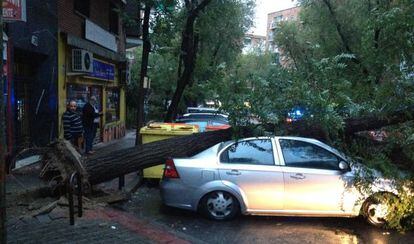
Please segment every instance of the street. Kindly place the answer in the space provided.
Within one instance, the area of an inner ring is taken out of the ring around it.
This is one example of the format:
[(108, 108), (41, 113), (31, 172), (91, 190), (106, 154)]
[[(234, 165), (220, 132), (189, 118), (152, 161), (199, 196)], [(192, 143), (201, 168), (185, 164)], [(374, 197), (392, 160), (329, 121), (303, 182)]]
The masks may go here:
[[(324, 0), (320, 1), (272, 0), (183, 1), (67, 0), (4, 0), (2, 6), (2, 46), (0, 110), (0, 243), (330, 243), (414, 243), (414, 1), (394, 1)], [(169, 206), (198, 210), (204, 214), (176, 209)], [(157, 179), (148, 179), (162, 176), (161, 188)], [(263, 216), (266, 214), (282, 214), (288, 216)], [(238, 216), (241, 211), (251, 216)]]
[(412, 243), (414, 240), (414, 232), (402, 234), (397, 232), (380, 229), (370, 226), (361, 218), (320, 218), (286, 217), (246, 216), (239, 216), (235, 220), (224, 222), (217, 222), (206, 219), (198, 213), (162, 206), (158, 188), (156, 187), (149, 187), (144, 185), (134, 194), (128, 202), (113, 206), (150, 221), (170, 228), (175, 232), (181, 233), (192, 236), (194, 238), (209, 243)]
[[(163, 243), (167, 242), (178, 243), (279, 243), (412, 243), (414, 239), (414, 232), (402, 233), (375, 228), (367, 224), (363, 218), (316, 218), (294, 217), (240, 216), (233, 220), (224, 222), (211, 221), (196, 213), (164, 206), (161, 201), (159, 187), (144, 183), (136, 192), (131, 194), (126, 201), (113, 204), (103, 209), (97, 207), (87, 208), (85, 216), (77, 219), (75, 227), (70, 229), (67, 218), (67, 209), (60, 207), (48, 214), (34, 218), (20, 217), (28, 214), (23, 199), (13, 201), (10, 194), (8, 213), (10, 218), (9, 227), (9, 235), (11, 243), (18, 243), (22, 241), (34, 243), (46, 243), (53, 241), (95, 243), (125, 242), (127, 240), (132, 243), (152, 242)], [(115, 143), (97, 145), (97, 150), (101, 152), (108, 152), (134, 146), (135, 133), (130, 130), (125, 137)], [(95, 186), (103, 191), (116, 193), (118, 186), (118, 178)], [(124, 192), (128, 192), (136, 184), (138, 177), (136, 173), (126, 174)], [(33, 186), (37, 180), (27, 174), (18, 178), (22, 182)], [(46, 198), (34, 200), (42, 207), (55, 199)], [(16, 192), (20, 185), (9, 185), (8, 192)], [(22, 231), (27, 234), (21, 236)], [(47, 235), (41, 235), (44, 231)]]
[[(352, 218), (280, 217), (256, 216), (240, 216), (231, 221), (219, 222), (209, 220), (197, 213), (164, 206), (162, 204), (158, 187), (145, 184), (139, 188), (137, 192), (131, 195), (131, 199), (124, 203), (112, 206), (116, 208), (168, 228), (174, 232), (186, 234), (197, 240), (211, 243), (323, 243), (414, 243), (414, 232), (409, 232), (404, 234), (393, 231), (385, 230), (370, 226), (362, 217)], [(104, 150), (116, 150), (134, 146), (135, 133), (131, 130), (121, 141), (123, 143), (117, 143), (110, 146), (106, 146)], [(127, 184), (125, 188), (132, 187), (136, 176), (133, 172), (126, 177)]]

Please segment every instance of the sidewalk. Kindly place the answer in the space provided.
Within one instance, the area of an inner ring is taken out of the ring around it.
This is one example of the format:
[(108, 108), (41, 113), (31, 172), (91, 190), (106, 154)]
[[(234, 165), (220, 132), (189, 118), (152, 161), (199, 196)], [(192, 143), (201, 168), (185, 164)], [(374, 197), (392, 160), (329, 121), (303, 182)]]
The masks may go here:
[[(158, 225), (150, 220), (140, 219), (130, 213), (114, 209), (103, 204), (95, 203), (85, 207), (83, 217), (75, 217), (75, 225), (71, 226), (69, 222), (69, 212), (68, 207), (57, 203), (56, 199), (49, 197), (43, 198), (42, 189), (48, 185), (37, 177), (40, 169), (36, 164), (15, 175), (8, 175), (6, 181), (7, 239), (9, 243), (131, 243), (195, 243), (200, 242), (180, 233), (175, 233), (166, 227)], [(112, 151), (133, 146), (135, 141), (135, 132), (129, 131), (124, 138), (108, 143), (100, 143), (94, 147), (97, 153)], [(98, 186), (111, 190), (116, 191), (117, 186), (116, 179)], [(133, 172), (131, 176), (127, 176), (125, 184), (127, 188), (133, 187)], [(52, 211), (47, 211), (49, 206)]]
[(109, 208), (99, 208), (91, 210), (86, 210), (83, 217), (79, 218), (75, 217), (75, 225), (71, 226), (67, 217), (68, 213), (67, 208), (57, 208), (48, 214), (42, 215), (32, 218), (23, 218), (16, 221), (8, 221), (7, 225), (8, 235), (8, 243), (191, 243), (191, 242), (179, 237), (160, 227), (153, 225), (147, 221), (140, 220), (133, 216), (127, 213)]

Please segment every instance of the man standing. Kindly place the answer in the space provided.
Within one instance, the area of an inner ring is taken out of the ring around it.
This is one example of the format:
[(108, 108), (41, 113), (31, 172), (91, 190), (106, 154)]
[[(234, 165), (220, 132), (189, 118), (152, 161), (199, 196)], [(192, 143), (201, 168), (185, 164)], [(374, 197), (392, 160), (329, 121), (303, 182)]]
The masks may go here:
[(80, 150), (81, 146), (82, 134), (83, 130), (82, 123), (80, 116), (76, 112), (76, 108), (77, 106), (76, 101), (72, 100), (68, 103), (67, 109), (64, 113), (62, 117), (63, 124), (64, 130), (64, 138), (72, 142), (76, 149)]
[(84, 105), (83, 110), (83, 125), (84, 129), (85, 145), (85, 153), (88, 154), (93, 154), (94, 152), (92, 148), (93, 141), (96, 135), (97, 128), (99, 124), (99, 117), (101, 114), (96, 107), (96, 104), (97, 100), (95, 96), (91, 96), (89, 101)]

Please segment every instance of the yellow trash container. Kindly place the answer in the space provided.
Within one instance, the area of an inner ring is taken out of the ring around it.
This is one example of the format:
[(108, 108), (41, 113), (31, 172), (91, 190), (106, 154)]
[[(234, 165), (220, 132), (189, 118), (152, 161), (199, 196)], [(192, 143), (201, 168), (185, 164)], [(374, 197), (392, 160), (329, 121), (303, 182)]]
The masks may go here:
[[(194, 133), (198, 133), (199, 129), (198, 125), (194, 125), (179, 123), (152, 123), (147, 126), (141, 128), (140, 132), (142, 136), (142, 140), (143, 144), (179, 136), (189, 135)], [(161, 179), (163, 172), (163, 164), (159, 164), (161, 165), (154, 166), (143, 170), (143, 174), (144, 178), (151, 179)]]

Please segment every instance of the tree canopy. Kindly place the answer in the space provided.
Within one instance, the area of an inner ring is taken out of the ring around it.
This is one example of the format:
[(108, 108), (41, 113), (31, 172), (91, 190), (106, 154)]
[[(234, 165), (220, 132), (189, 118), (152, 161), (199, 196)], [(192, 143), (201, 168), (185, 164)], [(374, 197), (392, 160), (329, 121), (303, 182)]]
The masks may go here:
[[(241, 51), (244, 33), (249, 29), (252, 24), (254, 1), (248, 0), (239, 0), (219, 1), (214, 0), (202, 11), (194, 24), (194, 32), (198, 40), (197, 47), (197, 53), (194, 70), (189, 86), (185, 89), (183, 98), (181, 100), (179, 112), (184, 110), (185, 106), (204, 102), (210, 93), (203, 88), (217, 76), (216, 71), (217, 67), (233, 64)], [(152, 51), (149, 58), (149, 65), (148, 76), (151, 80), (151, 90), (149, 94), (149, 119), (158, 119), (163, 118), (176, 87), (176, 82), (183, 69), (180, 57), (182, 53), (182, 34), (188, 12), (185, 6), (177, 1), (174, 9), (158, 11), (152, 16), (150, 37), (152, 44)], [(136, 70), (141, 63), (137, 62), (133, 69), (133, 77), (140, 74)], [(132, 83), (130, 91), (135, 87)]]

